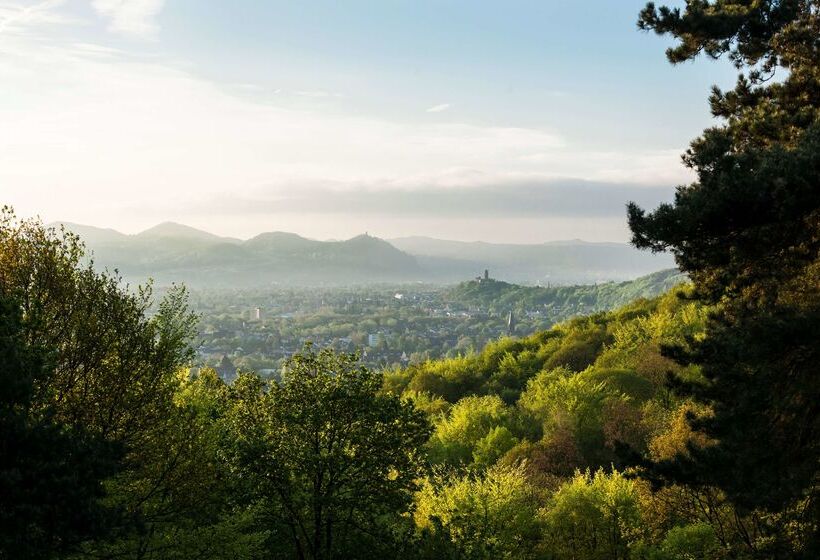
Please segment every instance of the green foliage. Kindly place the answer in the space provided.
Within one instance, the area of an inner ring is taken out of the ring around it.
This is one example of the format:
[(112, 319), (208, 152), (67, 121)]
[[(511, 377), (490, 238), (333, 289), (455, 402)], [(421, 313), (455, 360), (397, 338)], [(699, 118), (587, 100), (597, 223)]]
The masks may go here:
[(397, 393), (405, 390), (439, 396), (452, 403), (466, 396), (491, 392), (501, 395), (507, 403), (515, 402), (527, 379), (539, 371), (546, 358), (543, 351), (545, 342), (559, 335), (555, 332), (548, 331), (520, 339), (504, 338), (488, 343), (480, 353), (412, 365), (403, 371), (394, 372), (387, 376), (387, 389)]
[(648, 400), (654, 396), (655, 388), (652, 382), (647, 378), (629, 370), (619, 369), (593, 368), (584, 372), (583, 377), (593, 382), (598, 382), (602, 383), (609, 389), (628, 398), (633, 401), (640, 403)]
[(482, 380), (470, 365), (474, 360), (470, 357), (459, 357), (437, 362), (427, 362), (417, 368), (409, 377), (408, 389), (412, 391), (423, 392), (439, 396), (450, 402), (454, 402), (464, 395), (478, 390)]
[(603, 348), (611, 339), (605, 324), (600, 324), (597, 320), (601, 316), (576, 320), (569, 324), (569, 328), (563, 327), (566, 331), (561, 340), (561, 344), (549, 357), (544, 364), (544, 369), (566, 368), (574, 372), (582, 371), (595, 362), (598, 355)]
[(52, 406), (38, 404), (34, 399), (36, 386), (47, 382), (51, 373), (45, 350), (27, 344), (18, 302), (10, 298), (0, 288), (0, 427), (0, 560), (50, 558), (71, 550), (82, 540), (99, 535), (104, 528), (103, 518), (107, 511), (97, 502), (103, 494), (102, 480), (116, 469), (117, 449), (79, 427), (67, 426), (56, 419)]
[[(263, 530), (265, 518), (251, 509), (228, 513), (214, 522), (203, 524), (192, 522), (177, 522), (173, 528), (153, 534), (149, 542), (150, 550), (156, 551), (155, 557), (164, 560), (189, 560), (193, 558), (213, 560), (251, 560), (269, 558), (266, 546), (268, 531)], [(124, 553), (137, 558), (141, 552), (129, 548), (115, 549), (109, 552), (114, 556)]]
[(708, 523), (699, 523), (681, 527), (675, 527), (669, 531), (660, 546), (663, 557), (672, 560), (709, 560), (723, 557), (713, 528)]
[(703, 522), (674, 527), (670, 529), (661, 543), (656, 546), (647, 546), (640, 543), (633, 548), (631, 557), (635, 560), (719, 560), (727, 557), (727, 551), (720, 546), (714, 530), (710, 524)]
[(453, 288), (448, 293), (449, 299), (467, 306), (479, 306), (495, 313), (505, 313), (511, 309), (520, 310), (541, 308), (559, 321), (583, 313), (593, 313), (613, 309), (627, 304), (637, 299), (655, 297), (686, 281), (686, 278), (674, 269), (657, 272), (628, 282), (583, 285), (577, 286), (535, 287), (522, 286), (494, 280), (464, 282)]
[[(678, 378), (677, 394), (691, 397), (710, 408), (713, 414), (693, 421), (691, 426), (715, 443), (654, 465), (655, 480), (719, 486), (735, 502), (747, 509), (762, 508), (772, 513), (790, 509), (807, 498), (812, 505), (820, 502), (820, 417), (812, 404), (820, 399), (817, 371), (820, 324), (820, 137), (820, 6), (816, 0), (766, 1), (717, 0), (686, 2), (685, 8), (656, 7), (652, 2), (640, 14), (639, 27), (676, 38), (678, 44), (666, 52), (674, 64), (695, 58), (702, 51), (714, 59), (726, 55), (742, 73), (734, 90), (725, 93), (714, 87), (710, 100), (712, 113), (722, 122), (691, 143), (683, 161), (697, 173), (697, 182), (677, 188), (674, 204), (664, 204), (649, 214), (631, 203), (628, 210), (634, 245), (656, 251), (671, 250), (681, 269), (693, 279), (694, 297), (718, 305), (701, 342), (666, 351), (679, 363), (700, 365), (701, 378)], [(810, 542), (819, 543), (820, 506), (805, 507), (803, 522), (816, 528)], [(766, 528), (775, 541), (786, 533), (784, 526)], [(801, 552), (808, 558), (820, 554), (816, 544)]]
[(481, 439), (475, 444), (473, 452), (473, 463), (478, 466), (488, 467), (494, 465), (498, 459), (515, 446), (519, 441), (506, 426), (495, 426)]
[[(528, 337), (499, 339), (480, 351), (380, 374), (363, 367), (355, 356), (308, 349), (287, 362), (280, 383), (269, 384), (248, 373), (228, 387), (207, 367), (191, 378), (185, 365), (191, 321), (183, 291), (172, 291), (148, 319), (148, 292), (131, 293), (80, 266), (81, 248), (34, 224), (7, 225), (0, 258), (6, 265), (0, 277), (20, 301), (3, 314), (15, 335), (0, 341), (1, 356), (10, 396), (0, 424), (5, 452), (0, 458), (0, 483), (17, 492), (4, 492), (2, 545), (22, 558), (72, 557), (248, 559), (271, 557), (441, 558), (677, 558), (691, 550), (718, 558), (727, 551), (759, 550), (779, 554), (804, 548), (810, 530), (797, 507), (776, 515), (735, 509), (717, 488), (681, 486), (654, 492), (638, 480), (627, 480), (618, 472), (574, 475), (576, 468), (622, 465), (621, 446), (657, 461), (711, 447), (686, 419), (689, 412), (708, 420), (711, 410), (664, 392), (662, 377), (669, 370), (702, 381), (698, 367), (681, 367), (659, 353), (664, 345), (702, 341), (708, 308), (671, 294), (562, 324)], [(89, 316), (71, 315), (61, 324), (55, 322), (64, 300), (84, 307)], [(797, 324), (779, 327), (785, 337), (815, 336)], [(62, 455), (57, 469), (45, 461), (56, 448)], [(785, 527), (781, 539), (763, 527)], [(441, 465), (434, 475), (427, 474), (428, 463)], [(765, 366), (765, 355), (748, 353)], [(52, 497), (71, 496), (55, 504)]]
[[(694, 380), (702, 380), (698, 367), (682, 367), (660, 354), (661, 345), (677, 343), (683, 345), (702, 340), (710, 308), (671, 292), (655, 300), (637, 302), (620, 310), (562, 324), (547, 332), (518, 341), (502, 341), (480, 353), (448, 364), (508, 371), (515, 363), (528, 363), (535, 356), (542, 368), (529, 378), (518, 402), (504, 406), (503, 386), (488, 383), (481, 389), (488, 394), (466, 396), (456, 402), (447, 414), (433, 413), (436, 430), (429, 444), (431, 459), (464, 467), (432, 477), (418, 499), (420, 504), (434, 504), (442, 518), (428, 511), (416, 516), (421, 533), (450, 541), (449, 557), (468, 557), (466, 550), (481, 557), (486, 540), (503, 539), (504, 529), (489, 525), (474, 526), (473, 514), (449, 518), (442, 512), (459, 509), (452, 503), (444, 505), (454, 491), (485, 480), (490, 472), (519, 472), (527, 485), (541, 489), (532, 496), (537, 503), (538, 535), (529, 541), (533, 555), (549, 558), (674, 558), (686, 554), (687, 548), (708, 558), (750, 558), (757, 554), (786, 557), (805, 546), (810, 529), (797, 512), (775, 518), (735, 508), (720, 490), (709, 486), (682, 486), (653, 490), (642, 481), (625, 478), (620, 472), (572, 475), (575, 469), (643, 464), (643, 457), (659, 461), (712, 446), (712, 442), (690, 426), (687, 416), (708, 419), (713, 412), (708, 407), (666, 392), (663, 377), (670, 370)], [(579, 372), (568, 368), (544, 369), (543, 364), (558, 350), (592, 333), (603, 333), (610, 342), (598, 348), (589, 367)], [(418, 373), (418, 365), (401, 373)], [(487, 531), (499, 532), (499, 536), (487, 537)], [(438, 363), (425, 365), (435, 371)], [(625, 445), (632, 453), (621, 454)]]
[(0, 216), (0, 286), (21, 303), (26, 340), (53, 351), (53, 371), (47, 382), (38, 386), (42, 392), (35, 397), (38, 401), (55, 400), (60, 404), (54, 409), (60, 420), (117, 441), (127, 446), (138, 441), (164, 413), (174, 391), (174, 375), (178, 366), (185, 363), (191, 354), (188, 340), (192, 337), (195, 318), (185, 309), (185, 291), (173, 290), (152, 319), (145, 317), (151, 302), (151, 291), (147, 287), (131, 293), (114, 277), (94, 272), (90, 265), (82, 265), (83, 247), (76, 237), (47, 228), (34, 221), (18, 222), (7, 208)]
[[(280, 385), (246, 373), (228, 388), (208, 369), (192, 380), (187, 373), (193, 322), (184, 291), (174, 290), (153, 310), (150, 289), (127, 291), (116, 276), (95, 273), (76, 237), (17, 220), (6, 210), (0, 217), (0, 379), (6, 391), (0, 400), (0, 558), (311, 558), (519, 558), (644, 560), (817, 557), (819, 441), (817, 365), (820, 361), (820, 190), (820, 6), (816, 0), (690, 0), (680, 9), (645, 7), (638, 25), (679, 41), (667, 54), (672, 62), (727, 54), (744, 74), (732, 92), (712, 91), (712, 113), (724, 122), (693, 142), (683, 161), (697, 173), (697, 182), (679, 188), (674, 202), (649, 213), (631, 204), (628, 211), (635, 245), (653, 250), (671, 250), (693, 285), (653, 300), (638, 300), (621, 309), (579, 318), (527, 337), (499, 339), (475, 351), (498, 334), (499, 312), (526, 310), (530, 326), (611, 307), (680, 281), (675, 271), (631, 284), (560, 288), (524, 288), (491, 281), (462, 284), (451, 293), (458, 313), (480, 305), (479, 319), (450, 328), (434, 345), (411, 333), (410, 324), (433, 336), (449, 316), (409, 320), (409, 315), (352, 316), (324, 308), (300, 326), (322, 336), (349, 334), (351, 345), (377, 329), (396, 330), (395, 340), (376, 343), (379, 353), (412, 343), (412, 366), (383, 375), (361, 367), (355, 356), (308, 349), (287, 362)], [(352, 261), (373, 271), (386, 257), (397, 267), (413, 264), (373, 239), (361, 238), (348, 243)], [(273, 236), (249, 242), (249, 251), (277, 247), (302, 260), (306, 241)], [(620, 471), (623, 465), (641, 466), (655, 486)], [(273, 338), (296, 340), (302, 332), (283, 322)], [(671, 373), (676, 381), (672, 393), (663, 381)], [(426, 471), (429, 462), (441, 465), (433, 476)]]
[(409, 403), (381, 392), (382, 376), (358, 365), (356, 355), (335, 354), (327, 350), (316, 353), (307, 347), (304, 352), (293, 357), (288, 363), (282, 384), (267, 387), (255, 376), (243, 375), (232, 387), (227, 421), (229, 438), (234, 442), (228, 452), (231, 475), (248, 483), (247, 498), (267, 509), (266, 514), (284, 529), (270, 545), (277, 554), (308, 558), (322, 558), (332, 556), (364, 557), (389, 555), (396, 545), (391, 540), (391, 523), (398, 523), (398, 515), (407, 511), (423, 467), (422, 445), (429, 436), (429, 427), (423, 416)]
[(228, 407), (228, 388), (212, 370), (205, 370), (192, 380), (184, 369), (177, 375), (177, 388), (165, 422), (154, 425), (150, 442), (141, 447), (138, 463), (126, 472), (109, 481), (107, 502), (124, 511), (139, 523), (121, 528), (113, 539), (103, 543), (88, 543), (83, 551), (92, 556), (122, 556), (139, 558), (143, 554), (163, 558), (197, 558), (219, 560), (238, 557), (251, 559), (262, 557), (268, 535), (258, 509), (237, 507), (235, 496), (241, 492), (230, 478), (230, 473), (224, 462), (225, 415)]
[(499, 361), (496, 370), (487, 381), (487, 390), (498, 394), (507, 401), (514, 400), (523, 388), (530, 377), (542, 367), (543, 361), (534, 350), (527, 349), (520, 352), (506, 352)]
[[(386, 383), (387, 390), (394, 392), (430, 379), (469, 379), (473, 388), (481, 377), (487, 381), (449, 408), (439, 395), (406, 390), (404, 396), (415, 399), (436, 423), (436, 431), (429, 445), (431, 459), (435, 462), (465, 466), (488, 466), (490, 457), (495, 462), (508, 451), (517, 448), (514, 455), (538, 464), (543, 472), (570, 475), (574, 469), (620, 462), (616, 449), (621, 445), (628, 445), (640, 451), (647, 450), (647, 426), (642, 419), (641, 405), (657, 395), (666, 400), (663, 384), (666, 372), (676, 367), (674, 363), (660, 356), (660, 343), (698, 336), (705, 322), (705, 309), (669, 294), (657, 300), (643, 301), (613, 312), (575, 320), (524, 339), (503, 339), (486, 347), (481, 353), (458, 358), (431, 362), (392, 372)], [(573, 354), (579, 346), (586, 346), (583, 364), (593, 364), (580, 372), (565, 367), (549, 369), (549, 364)], [(494, 453), (476, 452), (478, 443), (497, 427), (506, 429), (495, 435)], [(537, 445), (517, 447), (524, 437)], [(523, 383), (518, 390), (511, 388)]]
[(543, 424), (544, 435), (548, 439), (560, 433), (569, 433), (588, 464), (596, 464), (605, 460), (604, 433), (604, 417), (608, 406), (615, 401), (624, 401), (628, 398), (603, 381), (598, 381), (587, 375), (574, 375), (565, 368), (542, 372), (531, 380), (521, 398), (520, 406)]
[(428, 480), (417, 496), (416, 521), (421, 528), (440, 532), (444, 531), (464, 553), (464, 557), (474, 559), (508, 558), (513, 559), (536, 558), (536, 547), (542, 528), (539, 512), (539, 502), (536, 489), (528, 483), (521, 468), (510, 469), (495, 467), (479, 475), (468, 475), (452, 478), (444, 476)]
[[(94, 272), (90, 265), (82, 264), (83, 248), (76, 236), (44, 227), (38, 221), (18, 221), (8, 208), (0, 212), (0, 293), (16, 302), (2, 312), (11, 315), (19, 331), (15, 339), (40, 357), (37, 375), (14, 370), (22, 364), (4, 366), (4, 373), (18, 379), (9, 385), (26, 389), (17, 395), (13, 425), (32, 432), (4, 456), (11, 462), (12, 503), (6, 508), (17, 522), (30, 524), (27, 529), (18, 528), (18, 537), (29, 545), (69, 551), (77, 549), (84, 538), (128, 531), (142, 523), (142, 505), (158, 490), (156, 485), (140, 483), (172, 412), (177, 368), (188, 361), (194, 318), (187, 310), (185, 292), (173, 289), (151, 319), (145, 315), (152, 302), (149, 288), (130, 292), (117, 277)], [(17, 508), (35, 514), (31, 518), (13, 513)], [(25, 555), (23, 547), (14, 557)], [(110, 510), (103, 518), (100, 511)]]
[[(700, 305), (685, 302), (671, 292), (658, 300), (642, 300), (617, 311), (574, 320), (524, 338), (504, 338), (488, 344), (481, 352), (449, 359), (428, 361), (386, 374), (385, 389), (396, 394), (426, 393), (453, 403), (466, 396), (492, 394), (500, 396), (506, 403), (513, 404), (518, 400), (528, 381), (541, 371), (563, 368), (580, 373), (593, 364), (598, 369), (631, 371), (654, 384), (656, 390), (663, 388), (667, 371), (684, 371), (670, 360), (661, 355), (661, 346), (676, 343), (682, 343), (702, 333), (706, 319), (707, 309)], [(633, 396), (639, 399), (645, 399), (650, 389), (646, 386)], [(633, 379), (632, 389), (637, 391), (638, 380)], [(619, 374), (624, 382), (626, 373)]]
[[(475, 396), (462, 399), (452, 407), (448, 415), (438, 422), (428, 445), (431, 462), (456, 466), (469, 464), (477, 453), (483, 462), (494, 456), (498, 457), (514, 445), (514, 437), (508, 428), (512, 425), (512, 411), (498, 396), (489, 396), (479, 397)], [(504, 432), (496, 432), (496, 428), (504, 428)]]
[(450, 409), (452, 405), (439, 396), (433, 396), (427, 393), (409, 392), (403, 393), (403, 397), (411, 400), (415, 408), (423, 412), (429, 417), (435, 418), (447, 413)]
[(589, 472), (577, 472), (573, 478), (558, 489), (552, 497), (545, 512), (546, 532), (546, 545), (555, 559), (625, 559), (629, 557), (629, 542), (631, 537), (640, 527), (641, 519), (635, 482), (627, 479), (617, 471), (607, 474), (600, 470), (593, 474)]

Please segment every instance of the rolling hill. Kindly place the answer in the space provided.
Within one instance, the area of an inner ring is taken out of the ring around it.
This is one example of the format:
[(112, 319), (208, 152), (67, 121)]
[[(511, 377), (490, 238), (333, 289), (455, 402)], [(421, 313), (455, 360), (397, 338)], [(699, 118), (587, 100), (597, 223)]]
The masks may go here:
[(487, 280), (464, 282), (448, 290), (447, 299), (468, 307), (474, 307), (497, 313), (512, 310), (529, 310), (540, 309), (549, 310), (562, 320), (580, 314), (611, 310), (629, 303), (640, 298), (652, 298), (664, 293), (676, 286), (688, 281), (687, 277), (676, 269), (666, 269), (629, 281), (585, 285), (542, 287), (522, 286), (491, 279)]
[(267, 232), (247, 240), (219, 236), (180, 224), (166, 222), (132, 236), (114, 230), (70, 223), (58, 223), (83, 238), (97, 267), (117, 270), (129, 282), (138, 283), (152, 277), (159, 285), (182, 282), (194, 287), (231, 288), (283, 285), (327, 286), (378, 283), (403, 283), (408, 282), (457, 283), (489, 268), (496, 277), (519, 283), (579, 284), (631, 279), (672, 266), (671, 258), (639, 252), (626, 244), (573, 241), (528, 245), (454, 242), (420, 237), (396, 239), (389, 242), (366, 234), (341, 241), (320, 241), (285, 232)]

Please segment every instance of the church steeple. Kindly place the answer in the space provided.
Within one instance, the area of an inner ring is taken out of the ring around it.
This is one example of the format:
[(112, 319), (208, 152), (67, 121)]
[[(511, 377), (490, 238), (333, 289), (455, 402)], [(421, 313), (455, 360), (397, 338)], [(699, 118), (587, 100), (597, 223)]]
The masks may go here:
[(507, 322), (508, 330), (508, 335), (510, 336), (514, 335), (516, 326), (516, 322), (513, 311), (511, 308), (508, 318)]

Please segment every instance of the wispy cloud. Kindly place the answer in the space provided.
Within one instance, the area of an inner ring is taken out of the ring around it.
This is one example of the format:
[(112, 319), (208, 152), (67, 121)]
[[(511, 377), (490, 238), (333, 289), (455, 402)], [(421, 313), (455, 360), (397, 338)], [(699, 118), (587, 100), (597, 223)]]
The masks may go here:
[(442, 112), (448, 110), (451, 106), (452, 105), (448, 103), (445, 103), (441, 104), (435, 105), (426, 109), (426, 112), (431, 113), (435, 113)]
[(47, 24), (67, 23), (71, 19), (54, 10), (64, 4), (66, 0), (46, 0), (30, 5), (24, 5), (19, 2), (12, 2), (4, 1), (0, 2), (0, 34), (7, 33), (15, 33), (25, 31), (35, 26)]
[(469, 180), (448, 188), (443, 188), (433, 180), (403, 185), (404, 188), (380, 188), (376, 185), (363, 185), (338, 190), (325, 185), (313, 185), (287, 191), (272, 187), (267, 195), (264, 187), (249, 195), (204, 199), (190, 206), (193, 211), (212, 213), (217, 207), (222, 214), (303, 214), (404, 216), (450, 218), (518, 217), (523, 218), (624, 218), (626, 202), (633, 201), (651, 209), (663, 202), (669, 202), (675, 191), (668, 186), (649, 186), (615, 182), (589, 181), (531, 176), (483, 176), (481, 184), (471, 184)]
[(293, 92), (293, 94), (302, 97), (321, 99), (322, 98), (339, 98), (343, 97), (343, 94), (336, 92), (332, 92), (321, 90), (301, 90)]
[[(335, 212), (339, 224), (345, 214), (392, 216), (389, 223), (409, 219), (407, 229), (425, 227), (418, 216), (427, 215), (431, 226), (492, 215), (543, 221), (545, 229), (563, 218), (569, 232), (583, 216), (603, 216), (622, 228), (622, 203), (643, 193), (648, 203), (657, 199), (655, 186), (685, 182), (676, 150), (642, 150), (594, 151), (574, 144), (553, 129), (458, 122), (450, 112), (443, 118), (408, 121), (358, 112), (345, 114), (326, 102), (292, 104), (297, 88), (281, 90), (281, 95), (258, 95), (257, 86), (234, 87), (205, 80), (178, 63), (94, 43), (84, 36), (60, 41), (50, 38), (51, 25), (60, 18), (59, 2), (44, 2), (23, 13), (0, 0), (0, 16), (8, 29), (29, 31), (0, 34), (0, 83), (9, 84), (0, 103), (0, 183), (4, 201), (16, 205), (22, 214), (122, 226), (142, 220), (172, 219), (186, 208), (201, 208), (200, 217), (223, 215), (231, 205), (211, 203), (223, 197), (244, 201), (267, 212), (254, 214), (257, 223), (269, 224), (275, 216), (286, 215), (298, 226), (311, 211), (326, 217)], [(96, 0), (94, 5), (116, 31), (146, 36), (154, 32), (162, 1), (120, 2)], [(571, 189), (551, 182), (562, 176), (587, 181)], [(438, 114), (451, 106), (443, 103), (428, 109)], [(305, 87), (313, 97), (334, 96)], [(235, 214), (235, 228), (249, 227)], [(132, 210), (151, 206), (151, 213)]]
[[(273, 185), (250, 192), (199, 198), (186, 204), (182, 213), (164, 214), (166, 209), (151, 203), (132, 209), (136, 216), (166, 215), (168, 219), (182, 219), (205, 229), (218, 227), (221, 233), (249, 237), (272, 228), (298, 232), (318, 238), (349, 237), (368, 230), (381, 236), (426, 235), (467, 240), (531, 243), (554, 239), (579, 238), (602, 241), (625, 241), (630, 238), (625, 219), (625, 202), (633, 201), (648, 209), (671, 199), (674, 190), (667, 186), (651, 186), (612, 182), (600, 182), (532, 176), (528, 177), (499, 175), (493, 176), (472, 170), (455, 170), (444, 177), (417, 178), (413, 181), (403, 181), (401, 186), (374, 184), (354, 186), (344, 185), (300, 184), (299, 188), (284, 190)], [(142, 226), (153, 225), (146, 220)]]
[(93, 0), (92, 4), (97, 13), (109, 19), (109, 30), (120, 34), (145, 38), (151, 38), (155, 36), (159, 29), (156, 18), (162, 10), (165, 0)]

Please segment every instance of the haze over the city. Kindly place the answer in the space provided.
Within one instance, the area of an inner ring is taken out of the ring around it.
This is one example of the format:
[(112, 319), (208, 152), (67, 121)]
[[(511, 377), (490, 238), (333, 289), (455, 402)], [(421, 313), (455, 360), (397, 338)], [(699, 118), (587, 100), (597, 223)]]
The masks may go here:
[(690, 140), (711, 123), (703, 93), (711, 84), (732, 85), (733, 69), (708, 62), (671, 67), (663, 55), (666, 40), (635, 31), (635, 20), (644, 0), (572, 2), (301, 2), (117, 0), (0, 1), (0, 195), (22, 216), (40, 215), (44, 221), (71, 221), (133, 233), (169, 219), (219, 234), (247, 238), (264, 231), (292, 231), (314, 239), (348, 238), (365, 231), (384, 238), (418, 235), (452, 239), (524, 243), (577, 238), (593, 241), (627, 241), (624, 204), (631, 199), (648, 208), (672, 197), (674, 186), (693, 179), (678, 158)]
[(820, 551), (820, 0), (0, 0), (0, 560), (496, 560), (819, 560)]

